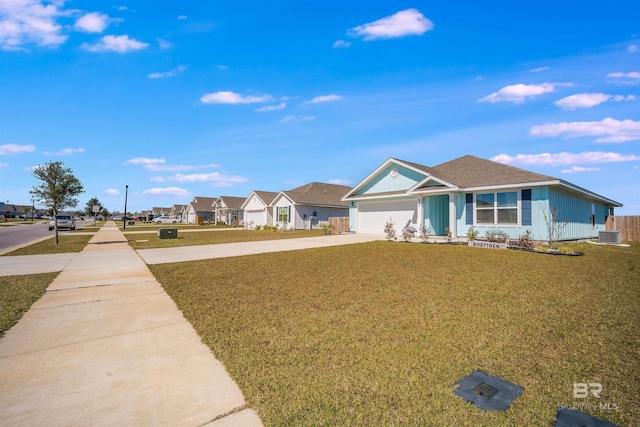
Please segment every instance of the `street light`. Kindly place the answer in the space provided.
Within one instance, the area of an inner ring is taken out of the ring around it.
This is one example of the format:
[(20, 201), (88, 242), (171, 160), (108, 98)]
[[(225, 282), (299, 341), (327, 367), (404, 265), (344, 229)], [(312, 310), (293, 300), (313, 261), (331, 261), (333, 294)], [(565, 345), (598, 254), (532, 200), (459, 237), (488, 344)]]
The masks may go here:
[(123, 219), (123, 230), (126, 230), (126, 224), (127, 206), (128, 189), (128, 185), (126, 185), (125, 196), (125, 203)]

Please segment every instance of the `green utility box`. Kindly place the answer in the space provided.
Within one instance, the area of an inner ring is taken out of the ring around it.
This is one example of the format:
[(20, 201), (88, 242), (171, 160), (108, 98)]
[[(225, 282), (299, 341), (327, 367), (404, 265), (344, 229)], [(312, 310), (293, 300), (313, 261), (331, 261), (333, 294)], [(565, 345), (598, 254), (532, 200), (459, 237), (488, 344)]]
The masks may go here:
[(160, 228), (158, 231), (158, 237), (161, 239), (173, 239), (177, 238), (177, 228)]

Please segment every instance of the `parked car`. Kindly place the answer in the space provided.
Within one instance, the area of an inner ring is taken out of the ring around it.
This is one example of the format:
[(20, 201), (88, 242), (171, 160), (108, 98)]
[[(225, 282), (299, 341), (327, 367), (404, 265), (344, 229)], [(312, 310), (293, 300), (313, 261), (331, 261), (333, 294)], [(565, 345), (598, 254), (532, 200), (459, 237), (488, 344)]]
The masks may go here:
[(57, 214), (54, 222), (53, 218), (49, 223), (49, 231), (55, 230), (54, 229), (56, 221), (58, 229), (63, 229), (76, 230), (76, 220), (72, 215), (68, 214)]
[(166, 223), (177, 223), (177, 220), (169, 217), (170, 216), (157, 216), (159, 217), (154, 217), (153, 222), (157, 224)]

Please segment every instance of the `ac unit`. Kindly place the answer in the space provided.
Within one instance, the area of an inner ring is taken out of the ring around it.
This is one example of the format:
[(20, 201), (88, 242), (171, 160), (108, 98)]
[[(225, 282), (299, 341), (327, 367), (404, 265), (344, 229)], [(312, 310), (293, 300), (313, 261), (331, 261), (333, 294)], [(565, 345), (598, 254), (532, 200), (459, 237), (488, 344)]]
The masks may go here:
[(621, 242), (621, 235), (619, 231), (599, 231), (599, 243), (618, 244), (622, 243)]

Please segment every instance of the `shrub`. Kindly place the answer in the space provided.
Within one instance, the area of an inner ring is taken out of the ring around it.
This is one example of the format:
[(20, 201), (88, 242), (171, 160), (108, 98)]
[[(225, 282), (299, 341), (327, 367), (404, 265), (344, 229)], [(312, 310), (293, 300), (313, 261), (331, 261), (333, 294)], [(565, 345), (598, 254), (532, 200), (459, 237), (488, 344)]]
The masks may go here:
[(431, 231), (432, 230), (428, 227), (423, 226), (425, 225), (420, 225), (419, 230), (419, 237), (422, 239), (423, 243), (429, 243), (429, 239)]
[(385, 224), (384, 232), (388, 241), (390, 241), (395, 240), (396, 230), (393, 228), (394, 224), (391, 219)]
[(529, 228), (525, 232), (518, 237), (517, 246), (529, 250), (534, 250), (535, 248), (535, 243), (532, 237), (532, 232)]
[(333, 233), (334, 227), (331, 223), (327, 221), (323, 221), (318, 224), (319, 228), (325, 232), (323, 233), (327, 235)]
[(467, 232), (467, 240), (469, 241), (473, 241), (477, 239), (479, 233), (478, 230), (476, 230), (474, 226), (471, 226)]
[(255, 228), (255, 230), (260, 230), (261, 228), (261, 226), (260, 225), (256, 225)]
[(490, 242), (501, 243), (505, 243), (508, 239), (508, 235), (503, 231), (494, 229), (490, 229), (485, 232), (485, 239)]

